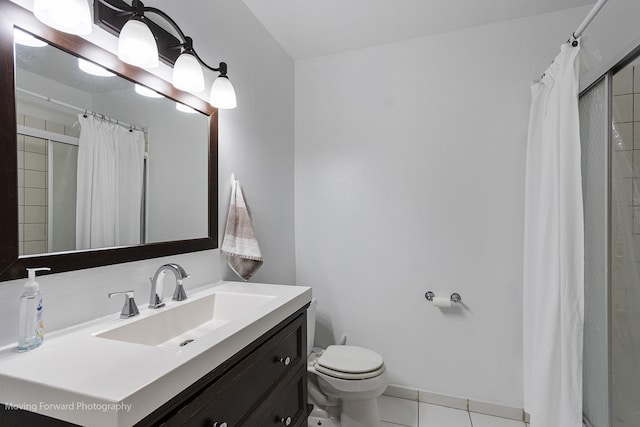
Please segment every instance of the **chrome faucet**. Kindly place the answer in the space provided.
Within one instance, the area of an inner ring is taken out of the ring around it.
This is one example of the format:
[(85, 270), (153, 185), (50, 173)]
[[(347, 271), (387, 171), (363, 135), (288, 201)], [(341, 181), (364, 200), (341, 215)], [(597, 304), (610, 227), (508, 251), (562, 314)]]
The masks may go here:
[(168, 263), (170, 264), (165, 264), (158, 268), (153, 277), (154, 278), (150, 278), (151, 284), (151, 290), (149, 308), (157, 309), (166, 305), (163, 302), (163, 287), (164, 277), (167, 271), (171, 271), (175, 275), (176, 281), (176, 287), (172, 299), (177, 301), (181, 301), (187, 298), (186, 294), (183, 287), (182, 279), (189, 277), (185, 270), (179, 265), (174, 263)]

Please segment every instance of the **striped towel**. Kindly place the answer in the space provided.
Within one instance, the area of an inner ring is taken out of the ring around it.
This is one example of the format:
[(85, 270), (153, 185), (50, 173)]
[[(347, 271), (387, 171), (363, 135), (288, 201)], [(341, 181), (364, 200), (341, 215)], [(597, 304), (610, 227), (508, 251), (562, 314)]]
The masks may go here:
[(227, 262), (230, 267), (235, 273), (246, 281), (250, 279), (263, 263), (261, 251), (253, 230), (250, 210), (246, 203), (242, 187), (239, 181), (234, 180), (232, 187), (231, 197), (225, 232), (221, 249), (221, 252), (227, 256)]

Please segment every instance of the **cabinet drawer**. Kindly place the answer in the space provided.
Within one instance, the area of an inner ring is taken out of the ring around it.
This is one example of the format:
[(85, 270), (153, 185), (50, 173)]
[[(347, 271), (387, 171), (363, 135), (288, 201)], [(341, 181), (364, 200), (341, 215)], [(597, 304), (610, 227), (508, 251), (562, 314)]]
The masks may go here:
[(307, 426), (307, 383), (306, 366), (302, 366), (295, 375), (295, 376), (279, 386), (250, 418), (243, 426), (250, 427), (283, 427), (287, 426), (292, 427)]
[(248, 414), (252, 413), (278, 383), (301, 367), (306, 367), (306, 314), (302, 314), (263, 344), (253, 353), (241, 361), (211, 385), (206, 388), (189, 403), (178, 411), (173, 417), (166, 421), (165, 425), (179, 425), (210, 426), (213, 422), (226, 423), (228, 427), (241, 425)]

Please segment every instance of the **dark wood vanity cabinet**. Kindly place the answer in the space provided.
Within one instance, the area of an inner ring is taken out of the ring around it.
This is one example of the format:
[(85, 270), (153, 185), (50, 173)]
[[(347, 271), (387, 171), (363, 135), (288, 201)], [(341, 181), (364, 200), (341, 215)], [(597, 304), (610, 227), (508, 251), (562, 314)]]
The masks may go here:
[(245, 426), (250, 427), (283, 426), (307, 426), (307, 381), (306, 358), (306, 308), (293, 315), (179, 395), (139, 423), (140, 426), (154, 425), (169, 426), (221, 427)]
[[(307, 426), (306, 311), (305, 306), (266, 333), (142, 420), (135, 426), (177, 426), (222, 427), (234, 427)], [(69, 426), (73, 424), (38, 414), (21, 410), (3, 410), (0, 404), (0, 426)]]

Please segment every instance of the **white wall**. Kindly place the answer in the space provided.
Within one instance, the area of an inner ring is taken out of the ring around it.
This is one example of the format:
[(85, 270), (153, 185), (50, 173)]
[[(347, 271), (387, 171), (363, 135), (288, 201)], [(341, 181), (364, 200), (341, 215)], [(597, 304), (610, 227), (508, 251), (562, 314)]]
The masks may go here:
[[(275, 42), (242, 2), (231, 2), (220, 0), (201, 2), (198, 8), (186, 8), (178, 2), (149, 0), (144, 4), (160, 8), (174, 18), (193, 38), (200, 55), (213, 63), (224, 59), (229, 65), (229, 73), (238, 93), (238, 109), (220, 112), (219, 129), (220, 163), (219, 230), (224, 226), (229, 196), (229, 174), (233, 171), (243, 183), (254, 215), (254, 227), (263, 251), (265, 264), (254, 277), (255, 281), (291, 284), (295, 282), (293, 207), (293, 82), (294, 66), (292, 61)], [(209, 282), (234, 277), (217, 250), (208, 251), (47, 276), (40, 279), (45, 302), (47, 332), (110, 313), (117, 314), (121, 308), (122, 301), (106, 299), (106, 292), (132, 288), (141, 307), (145, 306), (149, 292), (148, 278), (164, 261), (171, 260), (181, 263), (192, 276), (184, 283), (187, 289)], [(18, 300), (23, 280), (0, 283), (0, 345), (10, 344), (17, 339)], [(117, 39), (95, 28), (90, 38), (114, 51)], [(159, 74), (170, 75), (167, 69), (160, 69)], [(28, 0), (15, 2), (29, 5)]]
[[(570, 33), (590, 9), (585, 7), (336, 55), (296, 62), (296, 189), (296, 258), (298, 283), (312, 286), (320, 304), (317, 344), (326, 345), (348, 334), (348, 343), (370, 347), (383, 355), (392, 383), (429, 391), (522, 408), (522, 243), (525, 152), (531, 81), (544, 71)], [(442, 297), (458, 291), (464, 304), (459, 309), (447, 313), (431, 306), (423, 296), (429, 289)]]

